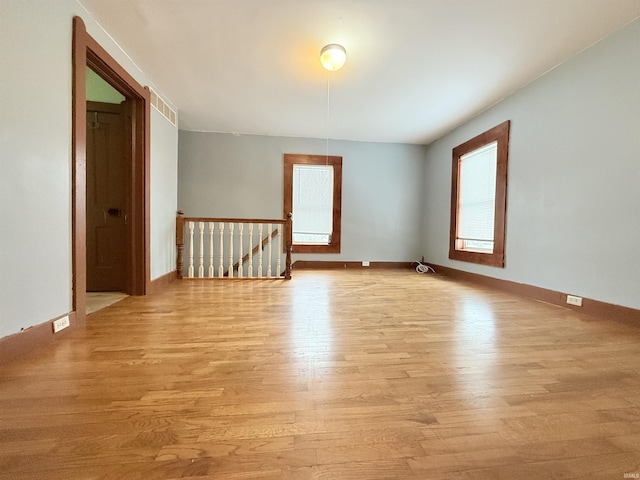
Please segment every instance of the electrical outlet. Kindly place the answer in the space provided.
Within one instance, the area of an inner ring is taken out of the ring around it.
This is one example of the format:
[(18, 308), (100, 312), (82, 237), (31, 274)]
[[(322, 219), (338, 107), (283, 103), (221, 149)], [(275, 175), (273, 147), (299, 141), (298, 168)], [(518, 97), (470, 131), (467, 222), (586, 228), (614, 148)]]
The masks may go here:
[(571, 295), (567, 295), (566, 303), (571, 305), (578, 306), (582, 307), (582, 297), (575, 296)]
[(70, 322), (69, 317), (68, 315), (56, 320), (55, 319), (52, 323), (53, 327), (53, 333), (57, 333), (66, 328), (70, 326)]
[(368, 267), (370, 266), (370, 262), (368, 261), (362, 261), (362, 266), (364, 267)]

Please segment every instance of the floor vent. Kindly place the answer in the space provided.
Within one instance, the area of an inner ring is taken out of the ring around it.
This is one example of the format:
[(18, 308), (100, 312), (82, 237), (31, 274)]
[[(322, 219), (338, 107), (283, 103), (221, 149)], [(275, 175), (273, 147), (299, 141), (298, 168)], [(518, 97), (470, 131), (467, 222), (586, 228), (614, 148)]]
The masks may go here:
[(149, 88), (151, 96), (151, 102), (152, 106), (166, 118), (172, 125), (177, 126), (177, 116), (176, 112), (163, 101), (153, 89)]

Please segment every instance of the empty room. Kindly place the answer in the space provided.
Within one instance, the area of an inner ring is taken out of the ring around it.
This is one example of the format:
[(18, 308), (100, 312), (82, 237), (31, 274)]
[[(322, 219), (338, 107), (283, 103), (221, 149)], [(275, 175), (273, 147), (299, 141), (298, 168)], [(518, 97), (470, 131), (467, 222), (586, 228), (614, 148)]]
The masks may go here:
[(360, 479), (640, 479), (640, 255), (634, 246), (640, 234), (640, 0), (234, 0), (0, 0), (1, 195), (0, 302), (0, 479)]

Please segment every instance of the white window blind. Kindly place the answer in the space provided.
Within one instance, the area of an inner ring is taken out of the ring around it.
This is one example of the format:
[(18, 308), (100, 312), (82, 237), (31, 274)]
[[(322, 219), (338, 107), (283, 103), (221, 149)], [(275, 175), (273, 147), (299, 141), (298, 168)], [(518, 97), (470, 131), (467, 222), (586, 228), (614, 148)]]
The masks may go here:
[(327, 245), (331, 243), (331, 237), (333, 229), (333, 186), (334, 178), (333, 165), (311, 165), (295, 164), (293, 168), (293, 244), (320, 244)]
[(493, 142), (460, 157), (459, 163), (458, 212), (458, 222), (456, 248), (462, 250), (475, 251), (485, 253), (493, 253), (494, 241), (495, 198), (496, 184), (497, 154), (497, 142)]

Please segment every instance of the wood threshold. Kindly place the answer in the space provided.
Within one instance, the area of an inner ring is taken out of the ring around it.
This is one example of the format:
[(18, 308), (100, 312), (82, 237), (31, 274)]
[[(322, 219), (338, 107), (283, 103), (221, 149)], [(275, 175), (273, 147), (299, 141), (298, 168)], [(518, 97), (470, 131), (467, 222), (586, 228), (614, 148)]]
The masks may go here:
[(545, 302), (598, 318), (612, 320), (634, 326), (640, 326), (640, 310), (583, 297), (583, 307), (566, 304), (566, 296), (571, 294), (511, 281), (499, 279), (479, 274), (467, 272), (460, 270), (431, 263), (426, 263), (439, 274), (457, 281), (469, 282)]

